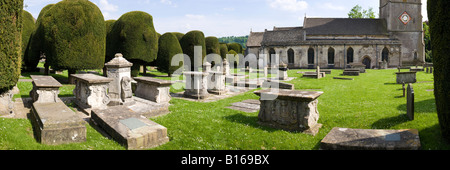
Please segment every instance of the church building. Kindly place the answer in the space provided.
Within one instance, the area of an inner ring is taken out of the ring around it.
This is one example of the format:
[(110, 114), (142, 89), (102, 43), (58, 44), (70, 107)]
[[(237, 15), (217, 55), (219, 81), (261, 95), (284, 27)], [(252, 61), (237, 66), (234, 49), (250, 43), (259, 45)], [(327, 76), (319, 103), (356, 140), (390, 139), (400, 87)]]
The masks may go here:
[[(287, 63), (289, 68), (314, 68), (319, 65), (322, 68), (344, 68), (353, 63), (361, 63), (366, 65), (366, 68), (379, 68), (384, 61), (387, 62), (388, 67), (409, 66), (419, 64), (425, 62), (425, 49), (423, 37), (422, 12), (422, 5), (421, 0), (380, 0), (379, 15), (378, 19), (327, 18), (304, 18), (304, 22), (302, 27), (274, 27), (273, 30), (266, 30), (263, 32), (250, 32), (247, 44), (247, 54), (254, 53), (257, 57), (261, 54), (267, 54), (267, 57), (277, 53), (280, 58), (280, 62)], [(270, 64), (270, 57), (265, 61)]]

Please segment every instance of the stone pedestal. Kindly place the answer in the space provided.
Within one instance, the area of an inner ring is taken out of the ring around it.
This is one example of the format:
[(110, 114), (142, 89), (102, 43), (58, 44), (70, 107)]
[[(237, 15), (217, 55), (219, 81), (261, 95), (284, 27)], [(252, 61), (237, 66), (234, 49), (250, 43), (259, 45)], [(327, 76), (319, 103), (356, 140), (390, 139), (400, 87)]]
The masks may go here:
[(224, 72), (218, 71), (220, 72), (209, 72), (209, 81), (207, 82), (208, 86), (208, 92), (213, 94), (222, 95), (227, 93), (227, 89), (225, 83), (225, 78), (226, 76)]
[(33, 87), (32, 91), (30, 91), (30, 95), (34, 102), (41, 103), (53, 103), (61, 101), (58, 97), (59, 92), (59, 88), (63, 86), (56, 80), (53, 77), (49, 76), (31, 75)]
[(89, 114), (90, 114), (91, 109), (105, 109), (110, 101), (110, 97), (108, 95), (108, 88), (109, 84), (113, 79), (100, 76), (92, 74), (72, 74), (71, 76), (74, 78), (76, 86), (72, 93), (75, 95), (75, 102), (79, 107), (83, 109)]
[(109, 91), (108, 96), (109, 94), (111, 102), (107, 105), (115, 106), (114, 105), (133, 105), (132, 94), (131, 83), (132, 79), (131, 78), (131, 67), (134, 63), (129, 62), (124, 58), (123, 58), (122, 54), (116, 54), (114, 59), (105, 64), (107, 72), (107, 77), (113, 79), (109, 86)]
[(416, 83), (417, 79), (416, 81), (416, 72), (397, 72), (396, 75), (396, 80), (397, 84), (408, 83)]
[(226, 76), (230, 75), (230, 67), (229, 63), (225, 58), (223, 61), (223, 72), (224, 72)]
[(43, 144), (52, 145), (57, 145), (62, 144), (83, 142), (86, 141), (86, 131), (85, 122), (74, 112), (69, 108), (62, 102), (42, 103), (35, 102), (32, 107), (30, 119), (34, 130), (36, 139)]
[(136, 97), (138, 97), (152, 101), (158, 103), (167, 103), (171, 100), (170, 91), (170, 87), (173, 83), (171, 81), (158, 79), (147, 77), (135, 77), (134, 79), (137, 83), (137, 85), (135, 93)]
[(184, 96), (187, 97), (195, 99), (204, 99), (208, 97), (209, 95), (207, 88), (208, 88), (207, 77), (210, 74), (207, 72), (184, 72), (186, 84), (185, 89)]
[(288, 78), (287, 69), (288, 71), (287, 65), (283, 63), (281, 63), (278, 68), (278, 79), (281, 80), (287, 80)]
[(14, 88), (1, 94), (0, 95), (0, 116), (12, 114), (14, 113), (14, 101), (12, 100), (14, 95), (15, 94), (20, 93), (16, 85)]
[[(317, 123), (319, 117), (319, 113), (317, 108), (318, 102), (317, 98), (324, 93), (322, 92), (304, 91), (288, 90), (280, 89), (276, 91), (272, 91), (271, 89), (267, 89), (254, 92), (256, 95), (260, 96), (261, 106), (258, 118), (260, 124), (289, 131), (298, 131), (312, 135), (316, 135), (321, 125)], [(264, 100), (270, 98), (275, 100)]]

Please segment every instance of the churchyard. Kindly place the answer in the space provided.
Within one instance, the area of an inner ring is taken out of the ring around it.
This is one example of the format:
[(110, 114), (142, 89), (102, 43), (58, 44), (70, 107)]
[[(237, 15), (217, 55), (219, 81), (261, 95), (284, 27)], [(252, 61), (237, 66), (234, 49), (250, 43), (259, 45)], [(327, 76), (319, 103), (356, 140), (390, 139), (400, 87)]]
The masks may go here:
[[(147, 119), (167, 128), (168, 142), (159, 146), (151, 148), (157, 150), (184, 150), (188, 149), (203, 150), (316, 150), (321, 148), (321, 142), (333, 128), (374, 129), (398, 130), (405, 129), (417, 129), (420, 137), (421, 150), (450, 149), (450, 145), (442, 139), (435, 107), (433, 91), (433, 75), (425, 72), (417, 72), (416, 77), (417, 81), (414, 85), (414, 120), (407, 117), (407, 97), (403, 97), (402, 84), (397, 84), (396, 77), (397, 69), (375, 70), (370, 69), (358, 76), (343, 76), (343, 70), (335, 70), (320, 79), (307, 77), (303, 77), (302, 72), (313, 72), (317, 70), (287, 70), (288, 77), (295, 78), (285, 82), (293, 85), (295, 90), (317, 92), (323, 92), (318, 99), (317, 107), (319, 115), (317, 122), (322, 125), (314, 135), (293, 131), (285, 130), (261, 124), (258, 120), (259, 111), (245, 112), (228, 108), (234, 103), (261, 99), (253, 92), (261, 90), (261, 88), (248, 89), (238, 94), (208, 102), (201, 102), (180, 97), (173, 97), (173, 93), (181, 93), (185, 89), (178, 89), (173, 86), (185, 86), (184, 82), (186, 78), (174, 83), (170, 89), (172, 95), (169, 108), (170, 113)], [(71, 110), (82, 116), (86, 122), (86, 138), (84, 142), (57, 145), (50, 145), (42, 144), (35, 139), (30, 115), (26, 111), (29, 106), (15, 107), (18, 111), (12, 116), (3, 116), (0, 120), (0, 149), (12, 149), (27, 150), (31, 149), (60, 150), (120, 150), (128, 149), (114, 140), (97, 125), (89, 121), (88, 115), (82, 112), (71, 98), (75, 98), (73, 92), (75, 85), (68, 84), (68, 73), (67, 71), (57, 74), (49, 74), (63, 84), (60, 88), (59, 96)], [(20, 105), (21, 101), (30, 100), (30, 92), (33, 88), (30, 75), (41, 75), (39, 72), (23, 73), (17, 85), (21, 93), (14, 95), (15, 104)], [(150, 77), (165, 80), (171, 80), (167, 75), (149, 67), (146, 74), (142, 73), (137, 77)], [(233, 69), (240, 74), (246, 74), (252, 79), (263, 76), (262, 72), (250, 73), (240, 72), (240, 69)], [(352, 78), (353, 80), (334, 79), (335, 77), (346, 78)], [(102, 70), (94, 70), (101, 75)], [(402, 69), (403, 73), (410, 69)], [(278, 76), (268, 74), (272, 77)]]

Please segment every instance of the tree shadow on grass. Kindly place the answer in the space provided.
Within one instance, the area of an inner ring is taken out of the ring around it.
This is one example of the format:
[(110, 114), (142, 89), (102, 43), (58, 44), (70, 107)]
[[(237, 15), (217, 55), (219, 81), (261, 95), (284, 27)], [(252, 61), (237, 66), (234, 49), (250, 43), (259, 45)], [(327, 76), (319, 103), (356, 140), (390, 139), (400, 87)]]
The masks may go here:
[(421, 130), (419, 132), (421, 144), (422, 145), (421, 149), (426, 150), (430, 150), (428, 149), (435, 150), (446, 150), (450, 149), (450, 143), (445, 140), (442, 136), (441, 131), (439, 124), (438, 122), (437, 124)]
[(256, 116), (249, 116), (248, 116), (240, 113), (224, 117), (225, 119), (231, 122), (239, 123), (245, 125), (246, 125), (259, 129), (266, 131), (271, 132), (279, 131), (279, 129), (276, 129), (268, 127), (263, 126), (258, 124), (258, 117)]
[[(414, 102), (414, 113), (434, 113), (436, 112), (435, 101), (434, 99), (429, 99), (427, 100), (420, 101), (418, 102)], [(404, 111), (406, 115), (407, 108), (406, 110), (406, 97), (405, 99), (405, 103), (398, 106), (397, 109), (400, 111)]]
[(400, 114), (400, 115), (393, 117), (386, 118), (380, 119), (372, 124), (372, 129), (390, 129), (392, 127), (405, 122), (409, 121), (409, 120), (406, 114)]

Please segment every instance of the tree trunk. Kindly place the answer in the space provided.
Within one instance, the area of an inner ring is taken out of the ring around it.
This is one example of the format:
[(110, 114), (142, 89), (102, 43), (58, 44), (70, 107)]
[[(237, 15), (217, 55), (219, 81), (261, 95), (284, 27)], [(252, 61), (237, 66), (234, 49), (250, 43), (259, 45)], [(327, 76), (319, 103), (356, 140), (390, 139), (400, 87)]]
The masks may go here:
[(75, 84), (75, 80), (73, 76), (70, 75), (75, 74), (76, 74), (77, 70), (75, 70), (69, 69), (68, 72), (68, 80), (69, 82), (67, 83), (71, 84)]

